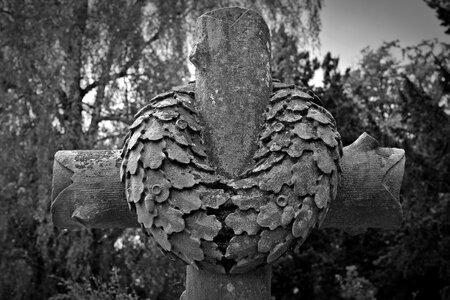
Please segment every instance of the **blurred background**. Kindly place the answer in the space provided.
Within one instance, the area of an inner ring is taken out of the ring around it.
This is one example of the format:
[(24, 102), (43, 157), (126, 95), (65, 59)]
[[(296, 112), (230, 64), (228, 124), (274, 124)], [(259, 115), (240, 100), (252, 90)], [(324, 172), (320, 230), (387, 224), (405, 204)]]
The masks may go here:
[(209, 10), (235, 5), (253, 9), (261, 13), (269, 25), (272, 36), (273, 75), (282, 81), (308, 87), (315, 91), (335, 117), (345, 145), (351, 144), (364, 130), (379, 140), (383, 146), (405, 148), (407, 158), (401, 198), (404, 214), (403, 226), (397, 231), (368, 230), (364, 235), (354, 236), (335, 230), (316, 230), (302, 247), (278, 261), (273, 267), (272, 294), (277, 299), (450, 299), (450, 2), (446, 0), (287, 0), (281, 1), (259, 0), (224, 1), (198, 0), (77, 0), (0, 0), (0, 299), (178, 299), (184, 288), (184, 265), (166, 257), (137, 229), (82, 230), (71, 231), (54, 228), (50, 213), (53, 154), (61, 149), (119, 149), (134, 114), (155, 95), (194, 78), (194, 69), (186, 59), (192, 46), (196, 17)]

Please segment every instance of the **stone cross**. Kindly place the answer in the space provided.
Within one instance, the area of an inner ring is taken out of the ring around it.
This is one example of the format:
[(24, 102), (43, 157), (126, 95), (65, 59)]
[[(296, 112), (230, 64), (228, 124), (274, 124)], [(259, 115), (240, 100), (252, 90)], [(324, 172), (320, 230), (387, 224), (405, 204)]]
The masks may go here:
[(239, 8), (226, 8), (203, 14), (197, 22), (197, 40), (190, 58), (196, 67), (196, 84), (181, 87), (157, 96), (137, 114), (123, 151), (109, 150), (59, 151), (54, 155), (52, 216), (55, 225), (64, 228), (121, 228), (141, 226), (156, 239), (162, 249), (172, 252), (187, 263), (186, 290), (181, 297), (185, 299), (270, 299), (271, 264), (294, 244), (303, 242), (313, 227), (341, 229), (353, 234), (364, 232), (368, 228), (396, 229), (401, 225), (402, 213), (398, 198), (404, 170), (405, 157), (402, 149), (380, 147), (375, 139), (364, 133), (352, 144), (342, 149), (334, 120), (313, 95), (292, 85), (271, 81), (269, 29), (261, 17), (253, 11)]

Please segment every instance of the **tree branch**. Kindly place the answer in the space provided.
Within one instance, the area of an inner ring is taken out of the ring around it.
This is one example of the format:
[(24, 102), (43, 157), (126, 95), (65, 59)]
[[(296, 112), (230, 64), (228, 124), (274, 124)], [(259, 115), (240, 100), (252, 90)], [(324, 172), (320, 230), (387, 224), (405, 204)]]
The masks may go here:
[[(139, 56), (135, 54), (135, 56), (130, 59), (130, 60), (126, 62), (122, 69), (117, 73), (111, 76), (110, 75), (110, 80), (116, 80), (120, 78), (122, 78), (128, 75), (127, 72), (129, 68), (135, 64)], [(100, 81), (97, 80), (87, 86), (83, 89), (81, 89), (81, 98), (82, 98), (88, 93), (92, 90), (96, 88), (100, 85)], [(160, 30), (159, 30), (148, 40), (150, 41), (146, 42), (144, 47), (149, 45), (160, 38), (159, 37)]]
[(130, 120), (122, 115), (110, 115), (108, 116), (102, 116), (98, 117), (98, 123), (105, 121), (116, 121), (124, 123), (128, 125), (130, 125)]

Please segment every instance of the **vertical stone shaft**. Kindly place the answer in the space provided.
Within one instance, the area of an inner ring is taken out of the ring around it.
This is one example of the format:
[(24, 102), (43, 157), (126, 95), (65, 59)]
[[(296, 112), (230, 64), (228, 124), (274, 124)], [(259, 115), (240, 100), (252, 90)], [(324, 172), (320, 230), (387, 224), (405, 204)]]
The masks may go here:
[(212, 163), (218, 168), (218, 172), (225, 176), (234, 177), (246, 168), (252, 161), (251, 156), (256, 147), (257, 136), (263, 120), (262, 114), (269, 101), (271, 88), (270, 47), (270, 34), (267, 25), (259, 14), (251, 10), (234, 7), (211, 11), (201, 16), (197, 21), (196, 43), (191, 54), (190, 59), (196, 67), (196, 96), (197, 106), (205, 124), (205, 139), (212, 151), (209, 155)]
[(191, 266), (187, 266), (186, 290), (184, 295), (180, 300), (241, 300), (271, 300), (270, 286), (271, 282), (271, 267), (267, 265), (256, 269), (244, 274), (227, 275), (223, 274), (214, 274), (206, 271), (198, 270)]
[[(205, 140), (212, 152), (208, 154), (212, 164), (218, 168), (218, 172), (229, 177), (235, 177), (252, 162), (251, 156), (255, 149), (259, 131), (263, 121), (262, 113), (269, 101), (271, 89), (270, 45), (270, 35), (268, 27), (260, 15), (250, 10), (235, 7), (211, 11), (201, 16), (197, 22), (196, 43), (190, 57), (196, 68), (196, 104), (205, 125)], [(188, 300), (200, 300), (213, 299), (220, 300), (229, 299), (270, 300), (270, 265), (243, 275), (215, 274), (187, 266), (186, 290), (182, 298)]]

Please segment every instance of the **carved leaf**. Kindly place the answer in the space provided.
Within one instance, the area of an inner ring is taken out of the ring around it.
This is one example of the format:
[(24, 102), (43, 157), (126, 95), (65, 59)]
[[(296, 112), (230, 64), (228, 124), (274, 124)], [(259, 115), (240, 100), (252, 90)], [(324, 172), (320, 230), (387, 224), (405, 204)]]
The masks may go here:
[(273, 138), (268, 144), (270, 151), (280, 151), (280, 150), (289, 146), (291, 142), (290, 137), (291, 139), (291, 133), (289, 132), (285, 132), (287, 133), (279, 134), (281, 133), (276, 133)]
[(212, 167), (199, 161), (197, 158), (193, 157), (192, 157), (191, 161), (194, 165), (196, 167), (203, 171), (210, 172), (215, 172), (215, 168)]
[(164, 176), (164, 175), (160, 170), (156, 170), (146, 169), (146, 176), (145, 185), (149, 192), (154, 193), (155, 197), (155, 201), (160, 203), (165, 201), (169, 198), (171, 184)]
[(319, 169), (323, 172), (327, 174), (330, 174), (336, 167), (334, 161), (332, 157), (328, 151), (325, 145), (317, 143), (314, 143), (313, 151), (314, 151), (313, 157), (316, 162)]
[(249, 256), (253, 256), (257, 251), (257, 245), (259, 237), (257, 236), (249, 236), (244, 234), (244, 235), (233, 236), (230, 241), (229, 245), (226, 250), (225, 257), (228, 258), (234, 259), (238, 261), (245, 257)]
[(163, 140), (158, 141), (160, 142), (148, 142), (144, 143), (144, 146), (143, 151), (141, 155), (141, 159), (144, 168), (148, 168), (155, 169), (159, 168), (162, 164), (162, 163), (166, 156), (165, 155), (163, 151), (166, 145), (165, 141)]
[[(270, 102), (275, 103), (282, 100), (286, 99), (291, 93), (291, 90), (289, 90), (285, 89), (277, 92), (271, 97)], [(275, 86), (274, 87), (275, 89)]]
[(268, 227), (271, 230), (273, 230), (281, 225), (281, 219), (282, 209), (277, 206), (274, 202), (269, 202), (269, 203), (265, 205), (260, 208), (260, 211), (257, 217), (257, 222), (260, 226), (264, 227)]
[(196, 182), (194, 176), (190, 174), (188, 169), (177, 166), (173, 164), (164, 164), (163, 169), (164, 173), (166, 174), (167, 178), (172, 184), (174, 188), (180, 189), (192, 187)]
[(287, 152), (289, 156), (294, 158), (301, 157), (304, 151), (307, 150), (311, 150), (311, 146), (309, 142), (303, 140), (297, 137), (295, 137), (292, 139), (292, 143), (287, 150), (283, 150)]
[(144, 128), (145, 123), (142, 123), (132, 134), (129, 140), (128, 141), (128, 150), (129, 150), (133, 149), (136, 145), (141, 136), (141, 133)]
[(149, 229), (152, 235), (155, 240), (164, 250), (169, 251), (171, 250), (171, 245), (168, 239), (167, 233), (163, 230), (160, 228), (151, 227)]
[(202, 207), (203, 209), (207, 208), (211, 208), (215, 209), (219, 208), (219, 206), (223, 204), (228, 200), (229, 196), (225, 193), (223, 189), (214, 189), (214, 190), (206, 188), (202, 188), (200, 191), (200, 196), (202, 203)]
[(203, 211), (199, 211), (186, 218), (186, 226), (192, 237), (196, 238), (200, 238), (208, 241), (212, 241), (214, 237), (216, 237), (222, 227), (221, 223), (217, 220), (216, 216), (212, 215), (208, 215)]
[(153, 227), (152, 226), (157, 213), (155, 209), (153, 212), (148, 212), (146, 208), (145, 207), (145, 203), (137, 203), (135, 204), (138, 209), (136, 209), (138, 223), (142, 224), (147, 228)]
[(292, 131), (294, 133), (299, 137), (305, 140), (313, 139), (317, 137), (317, 136), (315, 132), (315, 128), (309, 123), (301, 122), (303, 123), (297, 123)]
[(187, 164), (191, 161), (191, 157), (187, 151), (176, 144), (170, 141), (167, 141), (166, 145), (166, 149), (167, 153), (169, 159), (176, 161), (183, 164)]
[(228, 185), (235, 189), (248, 189), (258, 185), (259, 183), (257, 179), (253, 178), (249, 177), (251, 178), (245, 178), (236, 180), (232, 180)]
[(267, 147), (261, 146), (256, 152), (252, 158), (256, 160), (266, 156), (270, 153), (269, 149)]
[(153, 104), (149, 103), (151, 104), (148, 104), (143, 107), (136, 113), (134, 117), (137, 119), (142, 116), (144, 119), (149, 117), (154, 111), (153, 106)]
[(155, 204), (155, 195), (150, 193), (151, 194), (147, 194), (144, 199), (144, 205), (143, 210), (145, 207), (145, 211), (149, 213), (155, 213), (156, 215)]
[(233, 203), (234, 204), (238, 206), (240, 210), (247, 210), (251, 208), (255, 209), (255, 210), (259, 211), (260, 207), (266, 204), (269, 200), (269, 196), (264, 194), (263, 192), (258, 189), (254, 189), (250, 192), (245, 194), (240, 191), (241, 193), (237, 195), (232, 196), (231, 199)]
[(332, 174), (331, 180), (332, 190), (332, 197), (333, 201), (335, 199), (337, 195), (338, 185), (338, 175), (337, 171), (333, 171)]
[(197, 121), (191, 116), (187, 113), (188, 114), (183, 114), (180, 118), (180, 119), (185, 121), (186, 122), (188, 127), (192, 130), (196, 132), (202, 131), (201, 130), (201, 128)]
[(309, 194), (314, 194), (316, 189), (316, 182), (319, 176), (319, 171), (316, 166), (312, 157), (312, 153), (306, 153), (293, 165), (292, 170), (292, 182), (294, 185), (294, 193), (299, 196), (303, 196)]
[(256, 222), (257, 216), (256, 212), (252, 210), (244, 211), (237, 210), (237, 211), (231, 213), (226, 217), (225, 221), (226, 225), (233, 229), (236, 235), (238, 235), (246, 231), (248, 235), (256, 235), (259, 230), (260, 226)]
[(287, 106), (287, 109), (291, 111), (298, 112), (304, 111), (308, 109), (309, 108), (311, 104), (309, 102), (302, 100), (300, 100), (292, 99)]
[(266, 125), (265, 129), (261, 132), (260, 136), (260, 140), (263, 141), (267, 140), (273, 133), (281, 131), (284, 127), (284, 126), (282, 123), (278, 122), (273, 122), (273, 123)]
[(197, 262), (200, 268), (201, 268), (205, 269), (214, 273), (225, 274), (226, 274), (226, 272), (223, 266), (216, 263), (220, 263), (220, 261), (223, 257), (223, 256), (222, 252), (218, 249), (218, 245), (216, 243), (207, 241), (202, 241), (201, 244), (201, 248), (204, 253), (205, 257), (203, 261)]
[(153, 103), (153, 107), (158, 108), (162, 108), (174, 106), (178, 104), (178, 101), (174, 98), (167, 98), (163, 100), (154, 104)]
[(141, 116), (137, 118), (136, 118), (132, 124), (130, 125), (128, 129), (131, 131), (136, 128), (140, 126), (146, 118), (145, 116)]
[(338, 144), (338, 143), (335, 138), (335, 134), (329, 126), (325, 126), (319, 125), (317, 129), (317, 133), (318, 137), (322, 139), (328, 146), (332, 147), (336, 147)]
[(293, 99), (299, 98), (302, 99), (313, 99), (313, 97), (307, 93), (303, 91), (297, 89), (293, 91), (292, 90), (291, 97)]
[(136, 147), (132, 150), (129, 152), (127, 166), (127, 172), (128, 172), (132, 175), (136, 173), (138, 169), (138, 163), (141, 156), (141, 152), (143, 148), (143, 144), (142, 143), (138, 143), (137, 147)]
[(167, 91), (169, 92), (165, 92), (157, 95), (150, 100), (151, 103), (153, 104), (159, 101), (172, 96), (175, 94), (171, 91)]
[(163, 121), (170, 121), (178, 117), (179, 115), (179, 113), (178, 112), (166, 109), (167, 110), (159, 110), (153, 113), (153, 117), (154, 116), (160, 120)]
[(283, 110), (283, 106), (286, 104), (284, 102), (280, 102), (278, 103), (277, 103), (271, 107), (270, 108), (265, 114), (266, 120), (270, 121), (271, 120), (282, 110)]
[[(289, 84), (278, 82), (273, 82), (272, 87), (273, 85), (273, 90), (275, 91), (287, 89), (292, 89), (296, 86), (293, 84)], [(273, 102), (272, 98), (273, 98), (272, 96), (271, 101), (272, 102)]]
[(218, 249), (218, 245), (216, 243), (208, 241), (202, 241), (201, 247), (204, 253), (204, 254), (207, 258), (211, 258), (216, 260), (219, 261), (223, 258), (223, 256), (222, 252)]
[(268, 169), (272, 167), (275, 164), (280, 161), (284, 158), (284, 154), (282, 153), (271, 153), (269, 157), (265, 160), (264, 160), (262, 164), (261, 164), (252, 170), (253, 173), (257, 173)]
[(127, 168), (128, 160), (127, 158), (126, 158), (122, 160), (120, 171), (120, 178), (121, 182), (125, 182), (126, 169)]
[(286, 206), (285, 208), (284, 206), (283, 212), (281, 216), (281, 224), (284, 228), (285, 227), (289, 224), (290, 224), (294, 217), (295, 211), (294, 212), (294, 207), (290, 206)]
[(275, 245), (273, 249), (272, 249), (267, 257), (267, 263), (272, 263), (277, 259), (283, 255), (289, 248), (292, 242), (292, 238), (288, 236), (288, 237), (285, 242)]
[(297, 215), (292, 227), (292, 232), (293, 236), (297, 238), (301, 237), (305, 239), (315, 222), (311, 198), (307, 196), (304, 200), (302, 208), (297, 213)]
[(190, 144), (184, 135), (177, 130), (175, 130), (175, 131), (171, 137), (175, 140), (175, 142), (179, 144), (180, 145), (185, 146), (189, 146)]
[(190, 174), (192, 174), (196, 183), (213, 184), (221, 181), (222, 179), (221, 175), (207, 173), (201, 170), (197, 169), (190, 169)]
[(292, 123), (300, 121), (302, 119), (302, 115), (298, 113), (293, 112), (288, 110), (284, 110), (282, 114), (280, 114), (277, 116), (276, 117), (277, 120), (283, 122)]
[(292, 162), (288, 159), (284, 159), (281, 164), (278, 164), (272, 167), (268, 173), (264, 174), (261, 178), (260, 184), (259, 185), (261, 189), (267, 191), (271, 191), (275, 193), (279, 193), (281, 189), (284, 184), (289, 184), (291, 177), (291, 172)]
[(128, 182), (127, 193), (128, 194), (127, 198), (129, 202), (133, 202), (136, 203), (140, 201), (141, 199), (142, 194), (144, 190), (144, 170), (140, 168), (139, 168), (136, 174), (130, 177)]
[[(195, 84), (186, 84), (188, 85), (177, 86), (172, 88), (172, 90), (176, 92), (175, 95), (175, 96), (178, 100), (185, 101), (190, 103), (191, 101), (191, 97), (194, 97), (195, 93)], [(183, 98), (186, 97), (186, 100)]]
[(260, 239), (258, 243), (258, 251), (261, 252), (268, 252), (272, 250), (275, 245), (284, 241), (288, 231), (281, 227), (276, 228), (278, 229), (272, 230), (266, 230), (262, 231)]
[(191, 145), (191, 149), (193, 152), (195, 154), (202, 158), (207, 158), (207, 154), (206, 154), (204, 146), (201, 145), (196, 143)]
[(142, 135), (141, 139), (146, 140), (154, 141), (161, 140), (163, 137), (164, 133), (164, 129), (158, 121), (154, 119), (152, 119), (147, 126), (146, 125), (145, 131)]
[(314, 108), (310, 108), (308, 111), (307, 118), (313, 119), (322, 124), (332, 124), (332, 122), (327, 116), (327, 115)]
[(167, 234), (170, 234), (176, 232), (182, 232), (185, 227), (185, 223), (182, 217), (184, 213), (166, 204), (164, 204), (158, 207), (158, 215), (154, 222), (155, 226), (162, 227)]
[(170, 236), (170, 241), (172, 245), (172, 251), (189, 264), (193, 264), (195, 260), (200, 261), (204, 259), (204, 254), (200, 246), (200, 240), (191, 237), (188, 233), (184, 231), (185, 232), (176, 233)]
[(202, 203), (199, 196), (200, 196), (199, 192), (195, 190), (188, 190), (178, 191), (174, 190), (173, 192), (172, 190), (171, 196), (169, 199), (169, 203), (175, 207), (179, 209), (184, 213), (186, 214), (191, 212), (191, 211), (199, 209), (201, 207)]
[(310, 225), (310, 221), (312, 218), (312, 210), (300, 210), (300, 211), (292, 226), (292, 234), (297, 238), (299, 237), (306, 238), (309, 232), (311, 226)]
[(330, 186), (329, 177), (325, 176), (321, 176), (321, 179), (319, 180), (314, 200), (318, 208), (321, 209), (327, 206), (331, 199), (330, 198)]

